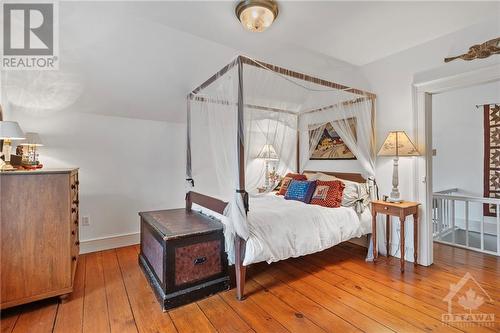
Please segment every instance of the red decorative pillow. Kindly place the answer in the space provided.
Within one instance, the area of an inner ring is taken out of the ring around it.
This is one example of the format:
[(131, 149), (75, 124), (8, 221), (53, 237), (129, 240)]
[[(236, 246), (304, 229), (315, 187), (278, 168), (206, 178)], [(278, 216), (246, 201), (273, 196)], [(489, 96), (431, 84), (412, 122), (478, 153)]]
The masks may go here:
[(341, 203), (342, 203), (343, 193), (345, 186), (343, 182), (338, 180), (330, 181), (324, 181), (316, 180), (316, 188), (311, 199), (310, 204), (320, 205), (321, 206), (335, 208), (340, 207)]
[(288, 173), (282, 180), (280, 188), (276, 194), (277, 195), (285, 195), (286, 192), (291, 181), (294, 180), (298, 180), (300, 181), (307, 180), (307, 178), (305, 175), (290, 173)]

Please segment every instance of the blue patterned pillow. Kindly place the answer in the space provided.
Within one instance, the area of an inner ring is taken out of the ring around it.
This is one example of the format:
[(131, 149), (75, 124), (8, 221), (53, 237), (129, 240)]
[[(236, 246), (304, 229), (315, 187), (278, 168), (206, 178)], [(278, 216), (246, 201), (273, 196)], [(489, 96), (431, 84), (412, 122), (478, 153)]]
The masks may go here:
[(314, 192), (315, 191), (316, 183), (315, 181), (306, 181), (292, 180), (289, 185), (287, 190), (285, 194), (285, 200), (294, 200), (301, 201), (305, 203), (309, 203)]

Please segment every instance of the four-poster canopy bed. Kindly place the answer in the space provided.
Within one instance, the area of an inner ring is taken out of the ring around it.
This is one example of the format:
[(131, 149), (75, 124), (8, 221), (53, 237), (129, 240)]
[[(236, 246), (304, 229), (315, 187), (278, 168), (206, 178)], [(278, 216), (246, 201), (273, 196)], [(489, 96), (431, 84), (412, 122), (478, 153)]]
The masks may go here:
[[(371, 232), (370, 216), (368, 202), (375, 192), (374, 173), (374, 94), (240, 56), (187, 95), (187, 119), (186, 210), (195, 209), (221, 220), (224, 225), (228, 257), (235, 265), (238, 299), (243, 297), (246, 265), (262, 261), (276, 261), (320, 251), (339, 243)], [(350, 198), (344, 197), (341, 208), (328, 208), (285, 199), (271, 192), (273, 188), (268, 188), (267, 193), (255, 194), (257, 187), (263, 183), (265, 167), (256, 157), (262, 146), (271, 144), (276, 148), (278, 174), (283, 175), (290, 171), (302, 173), (321, 136), (325, 130), (326, 124), (330, 124), (356, 157), (363, 174), (326, 172), (318, 175), (339, 178), (353, 191)], [(352, 118), (357, 126), (352, 127)]]

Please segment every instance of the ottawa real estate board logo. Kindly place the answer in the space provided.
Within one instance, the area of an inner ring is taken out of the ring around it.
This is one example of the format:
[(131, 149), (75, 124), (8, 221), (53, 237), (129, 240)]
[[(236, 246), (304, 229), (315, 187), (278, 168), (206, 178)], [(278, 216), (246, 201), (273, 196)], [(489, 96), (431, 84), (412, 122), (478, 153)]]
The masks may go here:
[(448, 303), (448, 312), (442, 314), (442, 322), (448, 325), (470, 327), (483, 326), (495, 328), (495, 314), (490, 311), (495, 307), (494, 301), (481, 285), (480, 285), (468, 271), (456, 284), (450, 284), (450, 289), (448, 294), (444, 297), (443, 301)]
[(1, 10), (1, 16), (3, 20), (2, 29), (2, 40), (1, 45), (2, 49), (1, 70), (57, 70), (59, 65), (58, 24), (58, 3), (49, 1), (19, 2), (2, 1)]

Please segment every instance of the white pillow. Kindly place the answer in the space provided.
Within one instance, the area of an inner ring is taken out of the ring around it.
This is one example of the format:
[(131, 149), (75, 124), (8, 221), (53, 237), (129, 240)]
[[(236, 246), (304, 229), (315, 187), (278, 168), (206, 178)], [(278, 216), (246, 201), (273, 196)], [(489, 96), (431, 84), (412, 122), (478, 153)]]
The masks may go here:
[(319, 177), (318, 173), (304, 172), (303, 175), (306, 176), (306, 177), (308, 181), (313, 181), (318, 180), (318, 176)]
[(319, 172), (315, 172), (317, 173), (304, 173), (304, 174), (307, 178), (309, 180), (331, 181), (339, 179), (337, 177), (326, 174)]
[(360, 183), (339, 178), (336, 177), (336, 179), (342, 181), (345, 186), (341, 205), (345, 207), (353, 207), (359, 213), (363, 213), (364, 209), (369, 203), (370, 196), (369, 193), (368, 188), (366, 183)]

